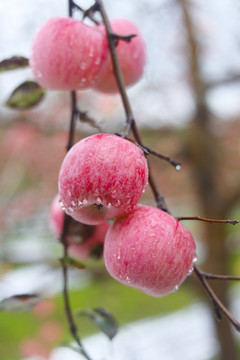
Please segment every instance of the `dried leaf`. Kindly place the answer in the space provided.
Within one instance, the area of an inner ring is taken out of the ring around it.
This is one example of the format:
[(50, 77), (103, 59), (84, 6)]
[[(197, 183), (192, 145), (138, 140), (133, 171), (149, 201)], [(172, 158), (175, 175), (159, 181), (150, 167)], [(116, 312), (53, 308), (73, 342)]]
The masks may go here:
[(84, 316), (88, 318), (93, 321), (94, 324), (97, 325), (100, 330), (107, 335), (110, 340), (114, 339), (113, 338), (116, 334), (118, 330), (118, 326), (116, 321), (114, 317), (109, 313), (109, 311), (103, 308), (99, 308), (91, 309), (88, 308), (84, 309), (77, 314), (80, 316)]
[(22, 294), (20, 295), (15, 295), (4, 299), (0, 301), (0, 311), (17, 312), (26, 312), (39, 303), (42, 299), (39, 295), (35, 294)]
[(6, 105), (12, 108), (19, 109), (27, 109), (36, 106), (43, 98), (45, 94), (45, 90), (40, 87), (36, 82), (32, 81), (26, 81), (16, 88), (13, 92), (8, 100), (7, 99)]
[(29, 62), (27, 58), (20, 56), (14, 56), (12, 57), (4, 60), (0, 62), (0, 72), (2, 72), (16, 69), (26, 67), (29, 65)]

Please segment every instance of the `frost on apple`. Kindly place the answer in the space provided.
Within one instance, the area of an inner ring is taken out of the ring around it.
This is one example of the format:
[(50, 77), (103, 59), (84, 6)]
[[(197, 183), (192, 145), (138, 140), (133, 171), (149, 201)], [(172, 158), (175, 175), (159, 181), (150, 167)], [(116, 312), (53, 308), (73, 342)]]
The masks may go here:
[(141, 197), (147, 185), (148, 177), (148, 168), (146, 159), (141, 149), (131, 142), (118, 136), (110, 134), (96, 134), (82, 140), (75, 144), (67, 154), (62, 164), (59, 175), (59, 194), (66, 213), (78, 221), (88, 224), (99, 224), (108, 220), (114, 219), (128, 213), (133, 210)]
[(140, 290), (143, 292), (155, 297), (161, 297), (177, 290), (179, 286), (192, 271), (194, 262), (196, 261), (196, 247), (192, 236), (188, 229), (178, 222), (174, 217), (159, 209), (150, 206), (140, 205), (128, 215), (115, 220), (107, 233), (104, 245), (104, 259), (106, 267), (111, 276), (122, 283)]

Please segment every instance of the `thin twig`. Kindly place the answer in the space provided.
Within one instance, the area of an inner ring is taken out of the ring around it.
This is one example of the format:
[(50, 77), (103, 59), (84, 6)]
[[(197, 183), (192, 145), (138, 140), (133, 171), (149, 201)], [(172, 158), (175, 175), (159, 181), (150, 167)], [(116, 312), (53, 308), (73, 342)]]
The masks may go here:
[(103, 130), (96, 120), (89, 116), (87, 112), (85, 111), (81, 111), (78, 109), (79, 120), (82, 122), (88, 123), (91, 126), (97, 129), (98, 131), (103, 132)]
[(194, 216), (192, 217), (177, 217), (178, 222), (179, 221), (186, 220), (194, 220), (206, 222), (211, 223), (215, 223), (230, 224), (235, 225), (239, 223), (239, 220), (225, 220), (211, 219), (205, 218), (198, 216)]
[(180, 170), (181, 168), (181, 163), (173, 159), (172, 158), (165, 155), (159, 153), (146, 146), (144, 146), (144, 151), (145, 151), (149, 154), (151, 154), (159, 158), (168, 162), (175, 167), (176, 170)]
[(199, 266), (194, 265), (194, 271), (196, 274), (206, 292), (212, 301), (213, 303), (216, 315), (219, 320), (221, 319), (221, 315), (218, 313), (220, 312), (225, 315), (239, 333), (240, 331), (240, 324), (232, 315), (219, 299), (208, 283), (205, 276), (205, 273), (201, 271), (198, 267)]
[(233, 281), (240, 281), (240, 277), (234, 276), (222, 275), (207, 273), (201, 270), (202, 275), (207, 279), (210, 280), (216, 280)]
[(91, 9), (90, 7), (89, 11), (86, 11), (81, 7), (77, 4), (76, 5), (75, 1), (72, 1), (72, 9), (74, 9), (74, 8), (78, 10), (83, 13), (83, 21), (84, 19), (84, 18), (88, 17), (91, 21), (97, 25), (100, 23), (95, 19), (94, 20), (93, 13), (92, 14), (90, 10)]
[(115, 46), (117, 46), (119, 41), (120, 40), (124, 41), (128, 43), (131, 43), (129, 42), (133, 39), (132, 38), (136, 37), (136, 34), (125, 35), (121, 35), (117, 34), (113, 33), (115, 34), (111, 34), (112, 37), (114, 41)]

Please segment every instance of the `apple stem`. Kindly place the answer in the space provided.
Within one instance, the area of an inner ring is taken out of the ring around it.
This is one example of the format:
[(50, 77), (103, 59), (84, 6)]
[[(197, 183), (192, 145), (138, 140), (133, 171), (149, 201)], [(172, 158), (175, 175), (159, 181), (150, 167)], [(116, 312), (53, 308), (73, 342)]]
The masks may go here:
[(100, 210), (104, 207), (103, 206), (102, 204), (96, 204), (95, 202), (94, 206), (99, 210)]

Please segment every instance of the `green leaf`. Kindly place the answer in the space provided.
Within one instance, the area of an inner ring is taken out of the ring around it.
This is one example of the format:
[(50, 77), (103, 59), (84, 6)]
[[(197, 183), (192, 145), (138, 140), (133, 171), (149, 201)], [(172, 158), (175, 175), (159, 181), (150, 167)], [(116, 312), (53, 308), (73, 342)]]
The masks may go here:
[(118, 326), (116, 321), (114, 317), (109, 313), (109, 311), (103, 308), (98, 308), (92, 309), (86, 308), (84, 309), (77, 314), (80, 316), (84, 316), (90, 319), (96, 325), (97, 325), (100, 330), (107, 335), (110, 340), (112, 340), (115, 335), (116, 335), (118, 330)]
[(86, 267), (86, 265), (82, 262), (81, 262), (78, 260), (74, 258), (68, 256), (68, 257), (61, 258), (60, 261), (63, 262), (65, 263), (63, 264), (71, 265), (71, 266), (76, 268), (80, 270), (85, 269)]
[(22, 294), (20, 295), (15, 295), (4, 299), (0, 301), (0, 311), (17, 312), (26, 312), (39, 303), (42, 299), (39, 295), (33, 294)]
[(45, 90), (40, 87), (36, 82), (32, 81), (26, 81), (16, 88), (13, 92), (9, 98), (6, 103), (7, 106), (16, 109), (26, 109), (31, 108), (37, 105), (43, 98), (45, 94)]
[(27, 58), (20, 56), (14, 56), (12, 57), (4, 60), (0, 62), (0, 72), (2, 72), (16, 69), (26, 67), (29, 65), (29, 62)]

